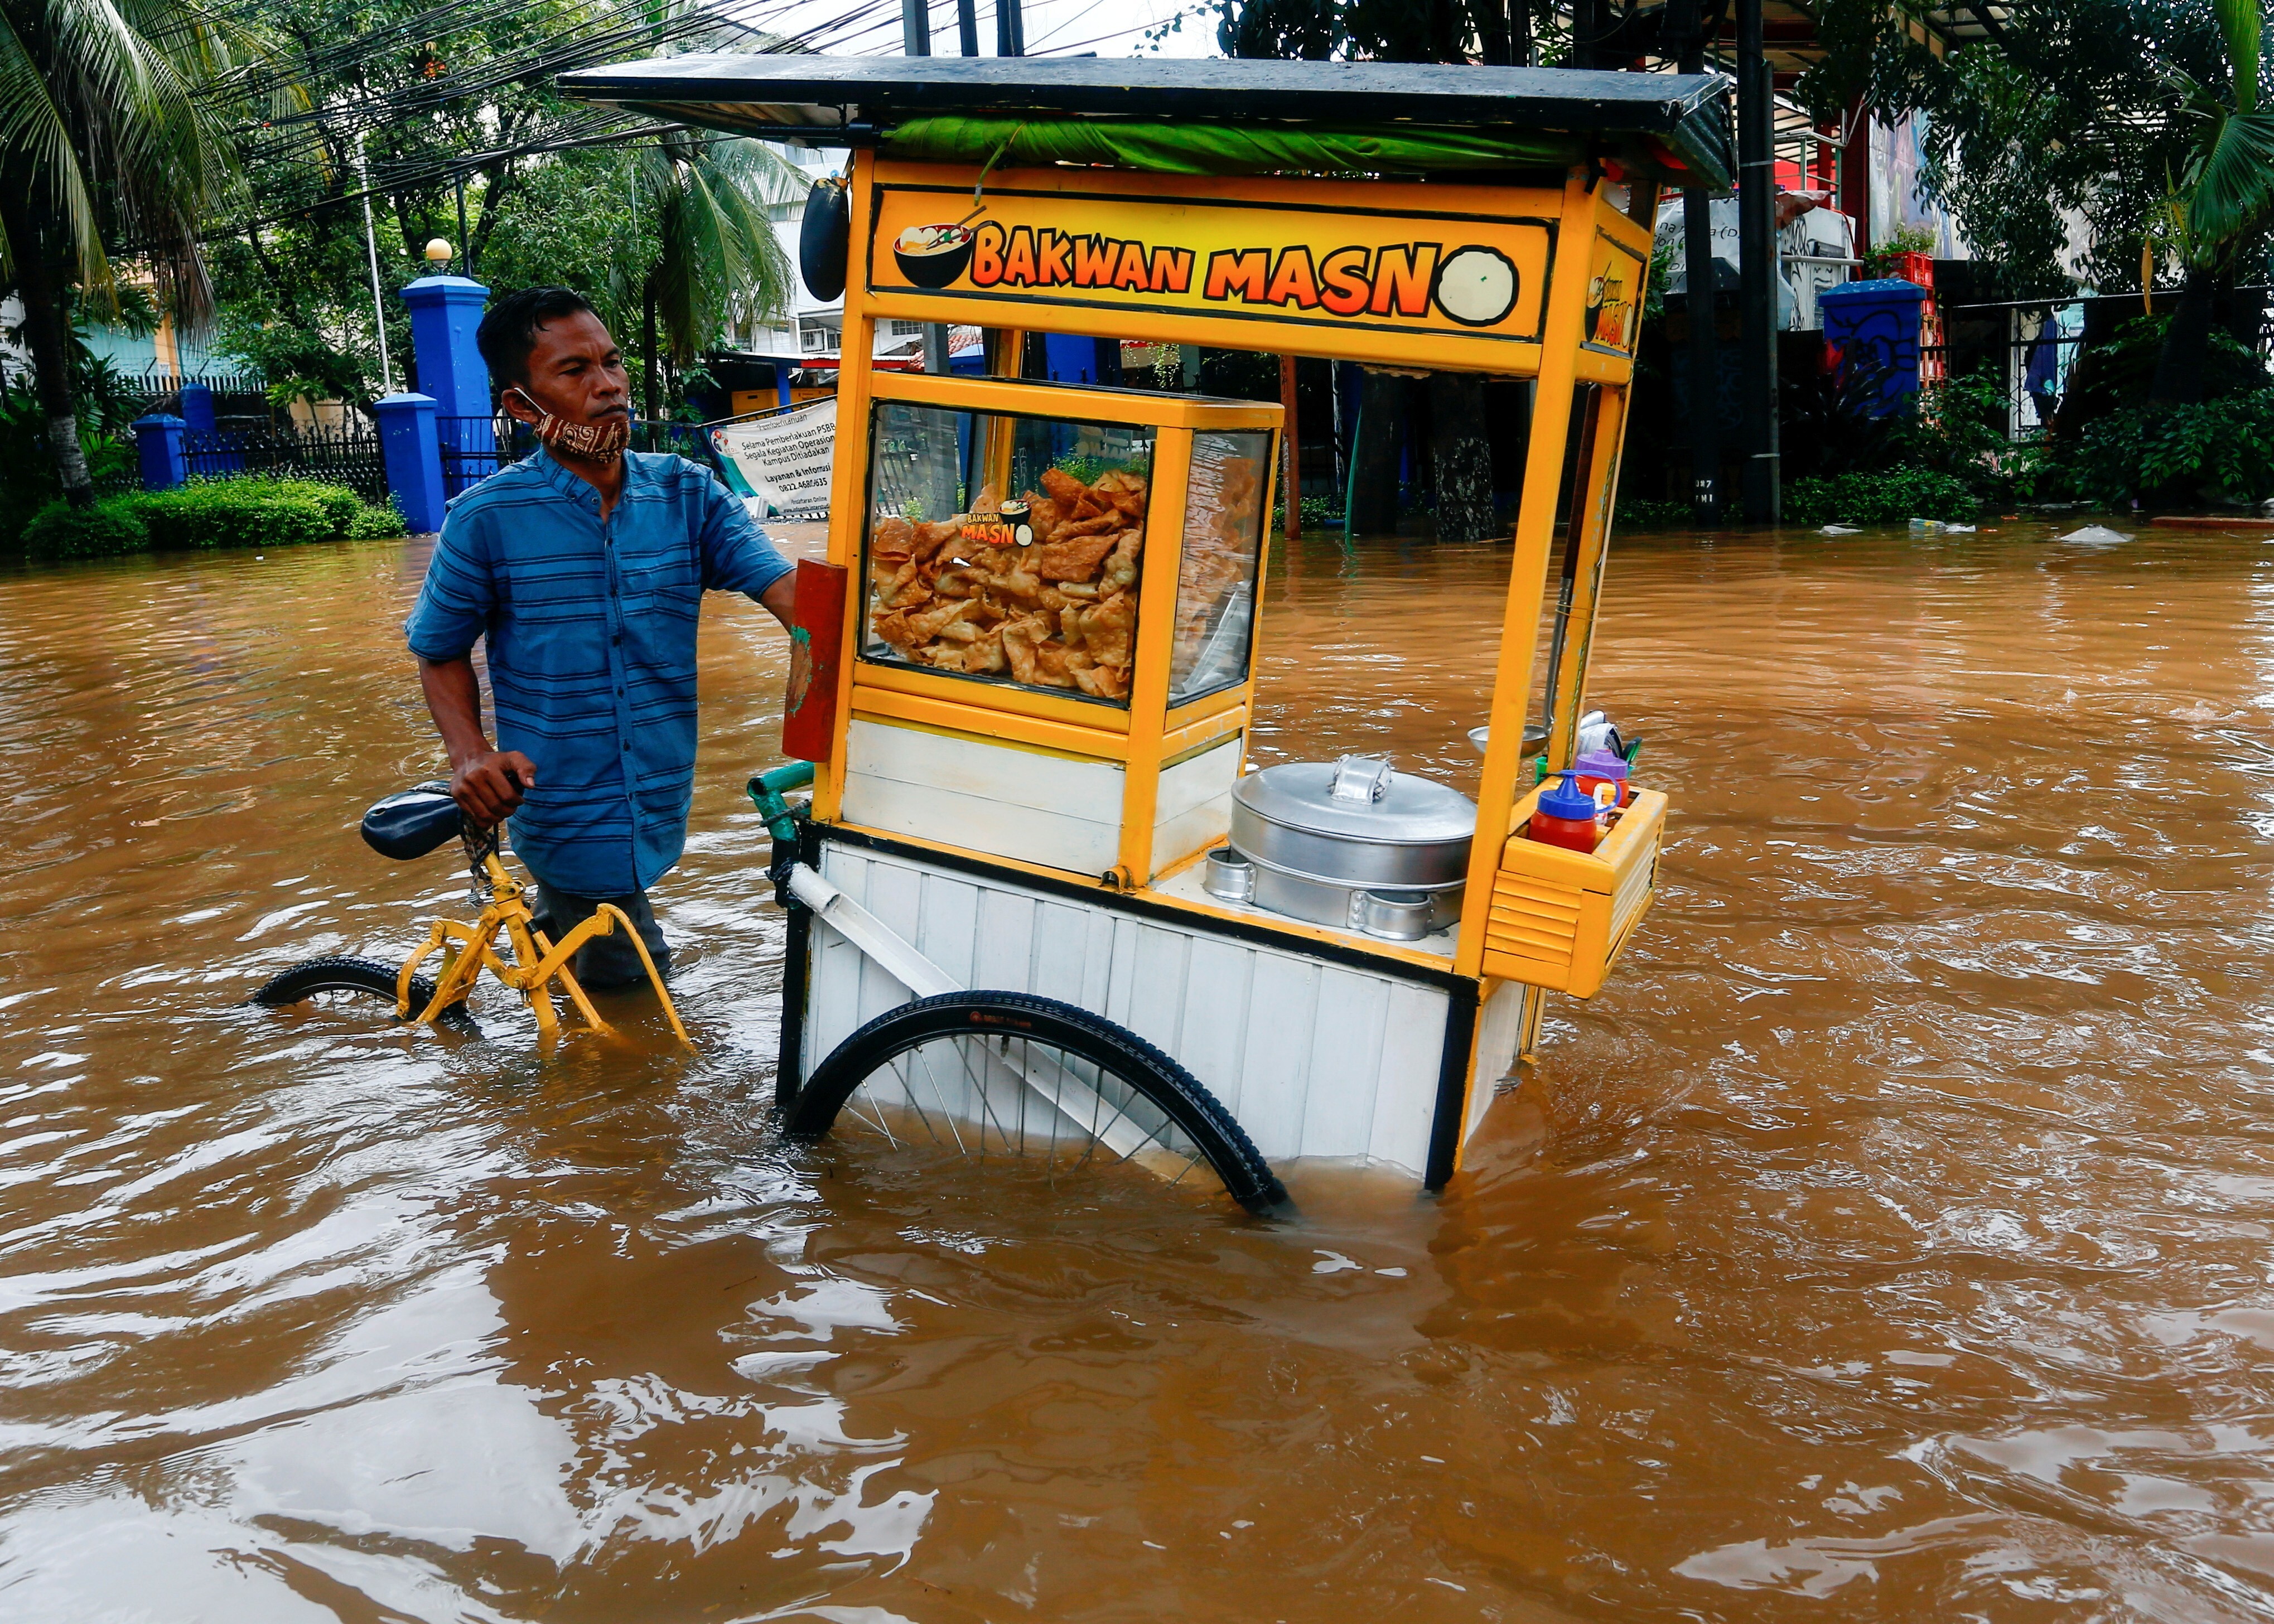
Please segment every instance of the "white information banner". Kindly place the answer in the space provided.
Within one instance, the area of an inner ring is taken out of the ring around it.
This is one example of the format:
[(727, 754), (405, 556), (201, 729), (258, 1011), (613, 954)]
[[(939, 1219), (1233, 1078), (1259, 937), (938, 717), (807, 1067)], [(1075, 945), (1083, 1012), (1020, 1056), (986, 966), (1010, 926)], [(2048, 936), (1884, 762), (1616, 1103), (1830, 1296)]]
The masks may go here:
[(716, 451), (730, 461), (757, 497), (776, 516), (818, 518), (827, 516), (837, 420), (837, 403), (833, 396), (753, 421), (724, 425), (710, 431)]

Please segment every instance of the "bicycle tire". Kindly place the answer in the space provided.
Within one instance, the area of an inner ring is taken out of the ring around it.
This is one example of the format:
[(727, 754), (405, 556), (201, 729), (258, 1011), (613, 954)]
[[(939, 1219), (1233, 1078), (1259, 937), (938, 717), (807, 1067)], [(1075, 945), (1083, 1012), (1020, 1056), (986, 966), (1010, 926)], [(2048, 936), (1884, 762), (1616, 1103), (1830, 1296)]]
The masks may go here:
[[(784, 1116), (783, 1130), (789, 1137), (810, 1139), (830, 1133), (856, 1091), (898, 1059), (950, 1038), (987, 1041), (1038, 1043), (1078, 1057), (1149, 1103), (1181, 1132), (1236, 1201), (1252, 1212), (1264, 1213), (1286, 1203), (1286, 1192), (1251, 1139), (1221, 1103), (1179, 1062), (1115, 1022), (1061, 1001), (1019, 992), (977, 990), (946, 993), (910, 1002), (872, 1019), (838, 1045), (801, 1087)], [(1051, 1148), (1058, 1148), (1058, 1124), (1065, 1109), (1061, 1105), (1051, 1109)], [(1111, 1129), (1133, 1102), (1124, 1098)], [(978, 1133), (985, 1154), (983, 1120)]]
[[(256, 990), (248, 1002), (264, 1007), (284, 1008), (320, 994), (337, 992), (367, 995), (386, 1003), (389, 1020), (406, 1022), (413, 1018), (395, 1015), (399, 967), (368, 959), (345, 956), (328, 956), (310, 960), (288, 967)], [(479, 1028), (462, 1000), (442, 1013), (435, 1024), (476, 1036)], [(409, 1001), (414, 1012), (424, 1010), (436, 993), (434, 982), (424, 976), (412, 977)]]

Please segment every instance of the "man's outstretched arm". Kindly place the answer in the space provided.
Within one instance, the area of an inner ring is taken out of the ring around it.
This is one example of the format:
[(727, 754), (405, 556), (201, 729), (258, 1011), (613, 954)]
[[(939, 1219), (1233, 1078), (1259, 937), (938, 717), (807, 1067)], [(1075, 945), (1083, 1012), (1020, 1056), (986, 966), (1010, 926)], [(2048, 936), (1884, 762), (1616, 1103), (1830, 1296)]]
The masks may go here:
[(495, 751), (481, 730), (479, 681), (470, 658), (440, 660), (418, 658), (422, 690), (452, 767), (450, 792), (463, 811), (486, 828), (510, 816), (522, 804), (522, 790), (537, 783), (536, 765), (520, 751)]

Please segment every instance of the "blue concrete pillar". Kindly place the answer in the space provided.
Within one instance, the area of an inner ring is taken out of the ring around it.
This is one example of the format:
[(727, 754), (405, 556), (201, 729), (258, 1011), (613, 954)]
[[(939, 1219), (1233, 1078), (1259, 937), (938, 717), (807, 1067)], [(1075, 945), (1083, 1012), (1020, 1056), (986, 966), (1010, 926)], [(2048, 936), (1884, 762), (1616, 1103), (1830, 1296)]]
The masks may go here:
[(187, 476), (184, 440), (187, 425), (183, 417), (167, 414), (152, 414), (134, 421), (141, 485), (147, 492), (173, 489), (185, 483)]
[(445, 274), (424, 277), (407, 285), (401, 294), (410, 311), (418, 390), (433, 400), (447, 496), (455, 496), (495, 469), (497, 447), (489, 377), (474, 341), (489, 289), (468, 278)]
[(777, 364), (774, 368), (776, 382), (778, 405), (786, 409), (793, 403), (790, 379), (793, 369), (787, 365)]
[(488, 375), (474, 341), (489, 289), (463, 276), (433, 275), (411, 282), (401, 292), (410, 311), (418, 391), (433, 398), (439, 417), (490, 417), (493, 412)]
[(203, 434), (211, 434), (216, 431), (216, 416), (212, 390), (209, 386), (200, 383), (186, 383), (177, 392), (181, 417), (192, 432)]
[(403, 394), (381, 398), (372, 404), (378, 423), (388, 490), (410, 530), (417, 534), (439, 530), (445, 514), (446, 498), (437, 427), (436, 400), (424, 394)]

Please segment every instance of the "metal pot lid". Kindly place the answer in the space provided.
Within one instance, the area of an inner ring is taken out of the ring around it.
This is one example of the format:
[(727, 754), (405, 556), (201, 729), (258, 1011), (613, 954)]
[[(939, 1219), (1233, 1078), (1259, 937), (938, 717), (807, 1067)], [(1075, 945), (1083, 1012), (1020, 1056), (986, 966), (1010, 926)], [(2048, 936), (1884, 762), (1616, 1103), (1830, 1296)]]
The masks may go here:
[(1346, 755), (1337, 763), (1285, 763), (1237, 778), (1231, 793), (1241, 806), (1269, 822), (1305, 832), (1395, 845), (1434, 845), (1471, 840), (1478, 817), (1475, 802), (1449, 786), (1411, 774), (1394, 771), (1385, 758)]

